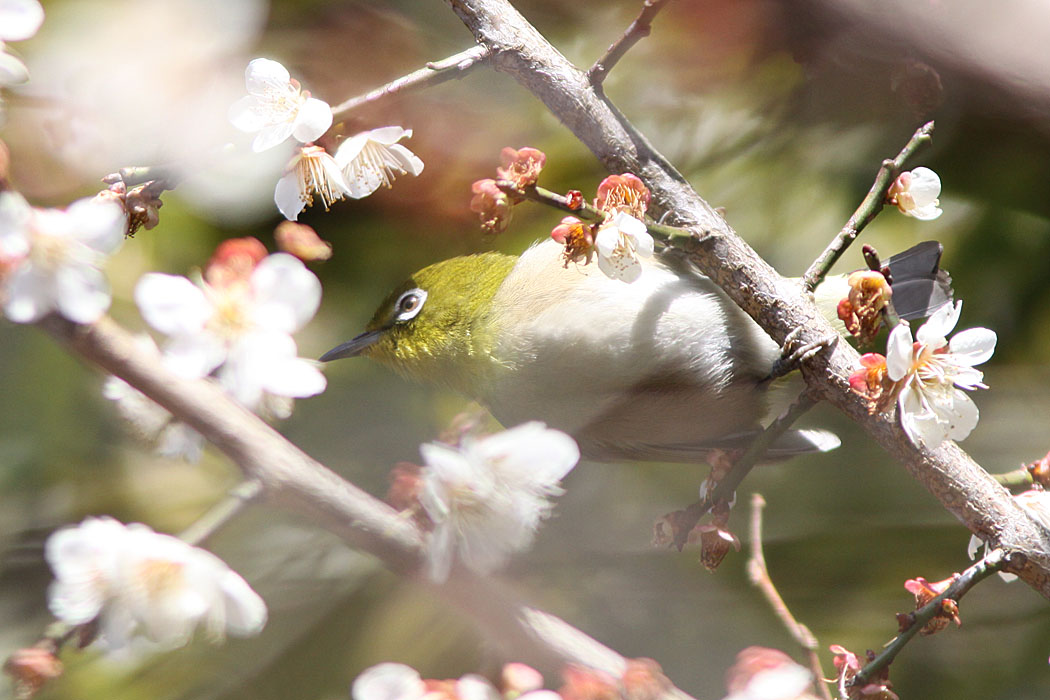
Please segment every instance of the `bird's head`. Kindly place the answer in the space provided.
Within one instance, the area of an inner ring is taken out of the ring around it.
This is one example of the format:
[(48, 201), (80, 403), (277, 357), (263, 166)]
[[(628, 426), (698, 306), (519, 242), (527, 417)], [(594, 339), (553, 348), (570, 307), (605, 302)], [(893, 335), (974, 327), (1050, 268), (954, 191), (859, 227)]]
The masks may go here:
[(489, 362), (495, 331), (492, 324), (492, 298), (516, 261), (515, 257), (497, 253), (483, 253), (449, 259), (423, 268), (392, 291), (379, 306), (363, 333), (325, 353), (320, 359), (324, 362), (361, 355), (377, 360), (414, 379), (445, 384), (461, 390), (469, 387), (472, 378)]

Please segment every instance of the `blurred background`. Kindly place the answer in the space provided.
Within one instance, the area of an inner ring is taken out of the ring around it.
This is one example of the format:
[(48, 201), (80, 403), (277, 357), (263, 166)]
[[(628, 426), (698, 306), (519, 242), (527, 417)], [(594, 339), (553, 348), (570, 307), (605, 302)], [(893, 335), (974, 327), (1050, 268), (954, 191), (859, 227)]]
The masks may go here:
[[(987, 326), (999, 334), (996, 356), (984, 367), (991, 390), (975, 395), (983, 420), (963, 445), (989, 472), (1009, 471), (1050, 449), (1050, 312), (1047, 265), (1050, 260), (1050, 8), (1033, 0), (993, 11), (977, 0), (866, 3), (862, 0), (678, 0), (657, 16), (652, 35), (633, 48), (605, 83), (608, 95), (754, 248), (784, 274), (800, 275), (858, 205), (884, 157), (893, 157), (924, 120), (937, 120), (934, 142), (911, 163), (936, 169), (944, 184), (941, 219), (920, 223), (888, 209), (863, 235), (885, 255), (931, 237), (940, 240), (964, 308), (959, 327)], [(165, 197), (158, 228), (139, 232), (110, 263), (114, 317), (132, 330), (145, 330), (130, 293), (147, 270), (186, 275), (228, 237), (253, 235), (274, 249), (272, 191), (289, 152), (250, 153), (226, 122), (226, 110), (243, 92), (243, 67), (256, 55), (281, 60), (312, 94), (334, 104), (473, 45), (471, 36), (444, 3), (231, 0), (45, 1), (47, 19), (37, 37), (14, 46), (30, 69), (31, 83), (5, 97), (2, 137), (11, 151), (11, 184), (36, 205), (60, 206), (98, 190), (100, 177), (123, 166), (181, 161), (188, 179)], [(133, 665), (117, 666), (92, 654), (65, 653), (68, 673), (43, 691), (42, 698), (172, 699), (344, 699), (356, 673), (379, 661), (406, 661), (431, 678), (492, 671), (501, 659), (457, 611), (306, 522), (258, 506), (249, 510), (208, 543), (268, 600), (272, 620), (260, 637), (213, 647), (204, 642)], [(498, 578), (528, 601), (565, 619), (627, 656), (655, 657), (675, 683), (698, 698), (722, 698), (725, 671), (748, 644), (797, 650), (747, 580), (744, 554), (730, 555), (714, 575), (700, 567), (696, 552), (653, 549), (648, 542), (654, 520), (693, 501), (706, 469), (654, 464), (583, 464), (566, 479), (566, 491), (533, 551), (516, 559)], [(314, 357), (359, 331), (388, 289), (423, 265), (457, 254), (492, 249), (518, 253), (559, 221), (558, 212), (521, 205), (507, 234), (485, 238), (468, 208), (471, 181), (493, 175), (502, 146), (537, 146), (549, 156), (540, 184), (555, 190), (581, 189), (589, 198), (604, 174), (593, 156), (530, 95), (507, 77), (482, 67), (462, 79), (356, 111), (343, 126), (345, 133), (394, 124), (415, 130), (407, 146), (424, 160), (426, 170), (366, 199), (307, 210), (301, 218), (335, 246), (333, 259), (314, 268), (325, 286), (321, 310), (298, 338), (301, 354)], [(239, 480), (236, 468), (210, 448), (199, 465), (155, 457), (100, 395), (103, 376), (63, 350), (41, 331), (3, 321), (0, 332), (0, 657), (35, 641), (48, 622), (43, 541), (53, 529), (101, 513), (174, 533), (189, 525)], [(820, 406), (804, 422), (836, 430), (844, 445), (833, 453), (758, 469), (744, 482), (730, 526), (745, 540), (749, 494), (766, 497), (766, 555), (773, 578), (793, 612), (821, 641), (861, 652), (887, 642), (897, 629), (893, 614), (914, 607), (902, 583), (915, 575), (938, 581), (967, 566), (968, 531), (844, 417)], [(963, 626), (911, 644), (891, 668), (901, 698), (1003, 699), (1044, 698), (1050, 694), (1050, 606), (1030, 588), (993, 579), (962, 601)], [(328, 367), (329, 390), (299, 404), (280, 429), (307, 452), (377, 496), (386, 492), (388, 468), (417, 454), (467, 404), (463, 398), (405, 382), (364, 360)], [(640, 0), (521, 0), (516, 5), (572, 62), (587, 68), (637, 15)], [(840, 271), (862, 267), (858, 250), (850, 250)], [(219, 158), (216, 147), (229, 141), (235, 150)]]

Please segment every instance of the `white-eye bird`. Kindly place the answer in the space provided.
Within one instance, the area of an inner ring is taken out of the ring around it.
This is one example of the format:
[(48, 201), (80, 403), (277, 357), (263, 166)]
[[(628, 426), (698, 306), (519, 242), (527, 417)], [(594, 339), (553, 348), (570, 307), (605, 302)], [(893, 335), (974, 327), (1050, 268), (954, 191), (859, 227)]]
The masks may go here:
[[(490, 252), (453, 258), (428, 266), (400, 285), (382, 302), (364, 333), (322, 355), (322, 362), (363, 354), (412, 379), (446, 386), (480, 402), (506, 427), (537, 419), (574, 436), (585, 458), (601, 461), (630, 460), (700, 462), (711, 448), (746, 448), (767, 412), (765, 394), (781, 348), (709, 279), (672, 251), (642, 260), (643, 274), (631, 284), (605, 276), (595, 264), (564, 264), (562, 245), (549, 239), (528, 249), (520, 257)], [(920, 317), (950, 298), (946, 274), (938, 271), (941, 245), (929, 241), (887, 261), (895, 278), (894, 302), (901, 316)], [(825, 431), (791, 431), (773, 444), (770, 458), (834, 448), (839, 440)], [(831, 318), (836, 304), (847, 292), (844, 277), (817, 298), (827, 297)]]

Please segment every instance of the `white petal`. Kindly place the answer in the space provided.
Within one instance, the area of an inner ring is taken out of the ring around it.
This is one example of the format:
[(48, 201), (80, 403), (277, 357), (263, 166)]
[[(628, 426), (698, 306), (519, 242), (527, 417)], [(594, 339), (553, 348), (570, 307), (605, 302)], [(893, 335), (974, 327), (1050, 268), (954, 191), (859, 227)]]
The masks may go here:
[(253, 319), (259, 327), (269, 330), (290, 333), (297, 331), (314, 316), (319, 305), (322, 291), (320, 281), (299, 259), (286, 253), (276, 253), (268, 256), (257, 265), (251, 276), (251, 283), (254, 295)]
[(134, 290), (134, 298), (143, 317), (150, 326), (163, 333), (171, 335), (199, 333), (214, 313), (214, 309), (201, 289), (184, 277), (155, 273), (146, 273), (139, 281)]
[(954, 390), (954, 401), (951, 406), (951, 411), (948, 416), (950, 421), (949, 430), (949, 437), (957, 441), (965, 439), (976, 426), (979, 420), (979, 412), (975, 403), (962, 391)]
[(931, 169), (924, 167), (918, 167), (911, 171), (911, 179), (908, 191), (914, 198), (917, 206), (921, 208), (936, 201), (941, 192), (941, 182), (939, 176)]
[(228, 109), (228, 119), (234, 127), (241, 131), (249, 133), (257, 131), (265, 127), (270, 122), (264, 117), (263, 109), (256, 97), (249, 95), (241, 98)]
[(174, 336), (164, 349), (163, 358), (164, 365), (171, 371), (185, 378), (201, 378), (207, 376), (226, 359), (226, 352), (221, 340), (212, 333), (199, 333)]
[(369, 140), (376, 142), (385, 146), (390, 146), (405, 138), (411, 137), (413, 131), (404, 129), (398, 126), (389, 126), (371, 130), (362, 134)]
[(913, 444), (920, 445), (925, 445), (931, 449), (935, 448), (948, 438), (949, 424), (942, 420), (926, 403), (917, 389), (910, 385), (902, 390), (898, 402), (898, 409), (901, 424)]
[(455, 687), (457, 700), (500, 700), (500, 695), (494, 686), (487, 679), (475, 674), (469, 674), (460, 678), (456, 683)]
[(951, 377), (951, 379), (956, 386), (962, 389), (971, 390), (982, 388), (987, 388), (983, 383), (983, 373), (971, 367), (963, 367), (956, 369)]
[(915, 207), (905, 212), (909, 216), (918, 220), (925, 221), (935, 220), (941, 216), (943, 212), (939, 207), (936, 199), (933, 203)]
[(0, 86), (9, 86), (20, 85), (28, 81), (29, 75), (28, 70), (23, 62), (17, 57), (5, 51), (0, 46)]
[(453, 530), (447, 522), (437, 524), (434, 530), (429, 533), (426, 542), (427, 572), (429, 579), (436, 583), (444, 583), (448, 578), (451, 570), (454, 551)]
[(266, 375), (263, 386), (266, 391), (279, 396), (301, 398), (312, 396), (322, 393), (326, 387), (326, 379), (324, 375), (311, 361), (301, 358), (292, 358), (283, 362), (276, 363)]
[(257, 153), (265, 151), (282, 143), (292, 135), (295, 127), (294, 121), (282, 121), (281, 122), (270, 124), (262, 128), (256, 136), (252, 144), (252, 150)]
[(0, 192), (0, 255), (14, 257), (18, 257), (28, 254), (30, 245), (27, 229), (32, 215), (32, 209), (21, 195), (12, 191)]
[(406, 665), (395, 663), (383, 663), (365, 670), (354, 681), (351, 690), (353, 700), (419, 700), (425, 694), (425, 686), (418, 672)]
[(95, 250), (106, 255), (113, 253), (123, 245), (126, 219), (124, 211), (117, 203), (110, 201), (102, 201), (91, 198), (85, 198), (75, 202), (68, 207), (66, 213), (72, 220), (74, 228), (73, 237)]
[[(554, 485), (573, 469), (580, 459), (580, 453), (577, 444), (570, 436), (560, 431), (548, 428), (541, 422), (532, 422), (480, 439), (473, 448), (480, 456), (498, 465), (502, 477), (516, 477), (519, 481), (543, 485)], [(518, 474), (508, 474), (508, 470), (518, 470)]]
[(106, 279), (101, 271), (92, 267), (79, 265), (62, 267), (56, 272), (55, 283), (56, 305), (63, 316), (72, 321), (82, 324), (92, 323), (100, 318), (110, 305), (110, 296)]
[(400, 144), (394, 144), (388, 147), (388, 151), (397, 161), (401, 169), (405, 172), (417, 176), (424, 170), (424, 164), (421, 159), (408, 149)]
[(278, 182), (275, 191), (274, 200), (279, 210), (288, 220), (295, 221), (305, 206), (305, 200), (297, 173), (293, 170), (284, 175)]
[[(425, 443), (420, 446), (420, 453), (428, 469), (428, 475), (434, 478), (424, 478), (424, 485), (429, 481), (447, 485), (457, 486), (477, 481), (479, 477), (478, 471), (461, 452), (447, 445), (436, 443)], [(442, 513), (438, 512), (430, 515), (440, 517)]]
[(340, 168), (344, 168), (350, 163), (355, 160), (368, 142), (368, 132), (357, 134), (341, 143), (333, 156)]
[(316, 98), (309, 98), (300, 106), (292, 134), (297, 140), (304, 143), (314, 141), (322, 135), (331, 127), (333, 119), (332, 111), (328, 103)]
[(249, 94), (262, 94), (271, 90), (285, 91), (290, 81), (290, 75), (286, 68), (279, 62), (264, 58), (257, 58), (249, 62), (245, 72), (245, 84)]
[(44, 20), (44, 11), (40, 3), (36, 0), (0, 0), (0, 40), (9, 41), (18, 41), (27, 39), (35, 35)]
[(248, 584), (241, 576), (231, 570), (227, 570), (221, 576), (220, 585), (226, 610), (225, 619), (227, 631), (236, 636), (250, 636), (258, 634), (263, 628), (267, 620), (267, 608), (265, 602)]
[(9, 275), (6, 288), (6, 298), (4, 306), (5, 314), (11, 321), (18, 323), (33, 323), (41, 318), (54, 307), (54, 292), (51, 280), (46, 275), (40, 274), (35, 265), (23, 263)]
[(967, 548), (967, 554), (970, 560), (975, 560), (978, 552), (983, 545), (983, 541), (975, 535), (972, 535)]
[(984, 363), (993, 355), (997, 340), (997, 336), (994, 331), (982, 327), (978, 327), (959, 332), (954, 335), (949, 344), (949, 350), (955, 362), (968, 366), (972, 366)]
[(95, 585), (89, 580), (53, 581), (48, 589), (48, 606), (51, 613), (60, 620), (71, 625), (77, 625), (89, 622), (97, 617), (105, 602), (104, 590)]
[(932, 345), (943, 344), (944, 340), (955, 327), (961, 314), (962, 301), (958, 300), (955, 305), (948, 304), (942, 307), (931, 316), (916, 333), (916, 338), (919, 343), (925, 345)]
[(642, 275), (642, 266), (640, 262), (637, 258), (618, 254), (610, 257), (599, 256), (597, 260), (599, 269), (610, 278), (620, 280), (630, 284), (635, 281)]
[(351, 162), (343, 170), (346, 185), (350, 198), (360, 199), (369, 196), (381, 187), (384, 182), (383, 173), (375, 168), (360, 164), (356, 162)]

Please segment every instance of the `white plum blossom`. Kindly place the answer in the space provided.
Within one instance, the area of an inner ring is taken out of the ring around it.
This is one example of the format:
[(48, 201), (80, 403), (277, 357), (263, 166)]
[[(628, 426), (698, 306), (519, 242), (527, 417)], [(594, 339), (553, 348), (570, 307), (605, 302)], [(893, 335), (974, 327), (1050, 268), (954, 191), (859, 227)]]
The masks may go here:
[(975, 366), (988, 360), (993, 354), (997, 338), (994, 332), (985, 328), (973, 328), (955, 334), (950, 342), (945, 338), (955, 326), (961, 312), (961, 301), (953, 305), (947, 305), (932, 315), (917, 332), (914, 344), (910, 329), (903, 323), (893, 329), (888, 337), (886, 360), (887, 376), (899, 386), (898, 409), (902, 425), (912, 442), (934, 448), (947, 439), (960, 440), (965, 438), (977, 424), (979, 415), (977, 407), (964, 391), (987, 387), (982, 383), (983, 375)]
[(118, 203), (87, 198), (75, 202), (65, 210), (32, 208), (19, 193), (0, 192), (0, 281), (5, 315), (16, 323), (33, 323), (54, 309), (70, 320), (82, 324), (94, 322), (110, 307), (110, 296), (108, 284), (101, 268), (108, 256), (116, 251), (123, 242), (126, 223), (124, 212)]
[(932, 169), (922, 167), (901, 174), (893, 183), (888, 193), (890, 203), (895, 204), (903, 214), (921, 220), (932, 220), (937, 218), (943, 213), (939, 206), (939, 198), (941, 191), (941, 184), (939, 176)]
[(291, 78), (286, 68), (279, 62), (263, 58), (251, 60), (245, 71), (245, 81), (248, 94), (232, 105), (229, 111), (230, 122), (238, 129), (247, 132), (258, 132), (251, 147), (257, 153), (278, 145), (291, 136), (303, 143), (311, 142), (323, 135), (332, 124), (333, 116), (329, 105), (301, 90), (299, 83)]
[(28, 80), (28, 71), (24, 63), (17, 57), (7, 52), (4, 42), (25, 40), (36, 34), (44, 19), (44, 11), (38, 0), (0, 0), (0, 86), (8, 86), (22, 84)]
[(436, 582), (446, 581), (455, 557), (476, 573), (487, 574), (501, 566), (512, 553), (524, 550), (530, 546), (541, 521), (550, 514), (552, 507), (549, 498), (563, 493), (558, 483), (578, 463), (580, 452), (573, 438), (538, 422), (531, 422), (503, 432), (475, 439), (467, 436), (459, 449), (438, 443), (423, 444), (420, 449), (426, 466), (423, 472), (420, 502), (434, 526), (427, 541), (428, 575)]
[(47, 594), (52, 613), (66, 624), (79, 625), (98, 619), (100, 643), (111, 652), (127, 651), (137, 637), (165, 649), (186, 644), (199, 624), (204, 626), (210, 639), (220, 641), (227, 633), (239, 636), (256, 635), (266, 623), (266, 605), (250, 586), (215, 555), (138, 523), (125, 525), (109, 517), (88, 517), (80, 525), (59, 530), (48, 538), (44, 554), (56, 577)]
[(282, 214), (289, 220), (295, 220), (304, 208), (313, 204), (314, 196), (319, 197), (327, 212), (331, 204), (351, 194), (343, 173), (335, 159), (319, 146), (307, 146), (299, 149), (285, 169), (285, 173), (276, 186), (274, 200)]
[(609, 277), (629, 283), (638, 279), (643, 271), (639, 257), (651, 257), (654, 252), (654, 241), (643, 222), (622, 210), (601, 226), (594, 239), (594, 246), (598, 256), (597, 261), (600, 270)]
[(280, 397), (302, 398), (320, 393), (326, 386), (325, 378), (313, 362), (298, 357), (296, 344), (291, 335), (312, 318), (320, 303), (321, 287), (319, 280), (297, 258), (285, 253), (276, 253), (265, 257), (244, 277), (213, 284), (205, 281), (195, 284), (185, 277), (155, 273), (145, 274), (136, 287), (134, 297), (144, 318), (155, 329), (170, 336), (163, 358), (169, 368), (184, 377), (201, 378), (215, 372), (221, 384), (243, 405), (251, 409), (258, 409), (268, 394)]
[(422, 700), (427, 691), (419, 673), (414, 669), (404, 664), (387, 662), (370, 667), (361, 673), (354, 681), (351, 688), (352, 700)]
[(343, 142), (336, 151), (335, 158), (344, 175), (350, 196), (358, 199), (370, 195), (381, 186), (390, 187), (396, 175), (408, 173), (417, 176), (423, 171), (424, 165), (421, 159), (404, 146), (398, 143), (402, 139), (411, 137), (412, 131), (396, 126), (388, 126), (357, 134)]

